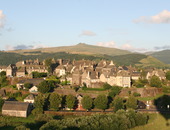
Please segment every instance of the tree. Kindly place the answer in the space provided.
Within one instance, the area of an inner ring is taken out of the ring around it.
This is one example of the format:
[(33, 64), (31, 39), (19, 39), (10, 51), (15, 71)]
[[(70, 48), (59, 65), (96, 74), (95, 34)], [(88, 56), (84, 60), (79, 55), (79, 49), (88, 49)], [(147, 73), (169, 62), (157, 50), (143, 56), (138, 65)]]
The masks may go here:
[(42, 93), (47, 93), (51, 90), (51, 86), (49, 85), (48, 81), (42, 81), (38, 86), (38, 91)]
[(150, 82), (150, 86), (153, 87), (159, 87), (157, 88), (162, 87), (162, 83), (160, 79), (158, 78), (160, 77), (158, 77), (154, 75), (154, 76), (151, 77)]
[(94, 104), (96, 108), (104, 110), (107, 108), (108, 99), (107, 96), (103, 95), (98, 95), (96, 99), (94, 100)]
[(110, 84), (106, 83), (103, 85), (103, 88), (106, 90), (113, 88), (112, 87)]
[(51, 93), (49, 99), (50, 105), (50, 109), (57, 110), (59, 110), (59, 106), (61, 103), (61, 99), (60, 95), (59, 95), (55, 93)]
[(42, 114), (45, 106), (45, 96), (43, 94), (39, 94), (35, 99), (34, 105), (35, 109), (31, 112), (35, 115), (40, 114)]
[(131, 108), (132, 109), (136, 109), (137, 107), (137, 100), (134, 96), (130, 96), (127, 100), (126, 103), (126, 107), (127, 109)]
[(2, 76), (6, 76), (6, 72), (5, 71), (3, 71), (1, 72), (0, 73), (1, 78)]
[(28, 90), (29, 89), (34, 85), (30, 83), (24, 83), (24, 87)]
[(8, 85), (9, 81), (8, 81), (6, 76), (0, 76), (0, 87), (4, 87)]
[(4, 99), (3, 101), (2, 97), (0, 97), (0, 111), (2, 111), (2, 107), (4, 103)]
[(166, 79), (169, 80), (170, 80), (170, 71), (166, 72)]
[(66, 105), (69, 109), (73, 109), (75, 105), (75, 101), (76, 101), (74, 96), (72, 95), (67, 95), (66, 98)]
[(87, 95), (83, 97), (81, 101), (82, 105), (84, 109), (89, 110), (92, 108), (93, 102), (92, 98), (89, 96)]
[(45, 60), (45, 64), (48, 68), (48, 72), (51, 73), (52, 73), (52, 66), (51, 68), (52, 64), (52, 59), (50, 58), (46, 59)]
[(124, 108), (124, 106), (123, 99), (120, 97), (116, 96), (113, 101), (112, 104), (112, 105), (114, 108), (115, 113), (117, 111)]
[(119, 94), (122, 88), (118, 86), (113, 86), (111, 89), (110, 93), (109, 91), (109, 96), (113, 98), (114, 97)]

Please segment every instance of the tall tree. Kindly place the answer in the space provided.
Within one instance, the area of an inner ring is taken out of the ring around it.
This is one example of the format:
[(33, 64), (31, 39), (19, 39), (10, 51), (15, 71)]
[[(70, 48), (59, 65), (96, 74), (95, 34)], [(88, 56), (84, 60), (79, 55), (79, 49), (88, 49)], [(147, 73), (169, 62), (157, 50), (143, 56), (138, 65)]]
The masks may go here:
[(89, 110), (92, 108), (93, 102), (92, 98), (90, 96), (86, 95), (82, 98), (81, 102), (84, 109)]
[(49, 85), (48, 81), (42, 81), (38, 86), (38, 91), (42, 93), (47, 93), (51, 90), (51, 86)]
[(136, 109), (137, 107), (137, 99), (133, 96), (132, 95), (127, 99), (126, 103), (126, 107), (127, 109), (131, 108), (132, 109)]
[(36, 108), (31, 112), (35, 115), (38, 114), (42, 114), (45, 106), (45, 95), (41, 94), (37, 94), (39, 95), (35, 98), (34, 107)]
[(50, 58), (46, 59), (45, 60), (45, 64), (48, 68), (48, 72), (51, 73), (52, 73), (52, 59)]
[(2, 111), (2, 107), (4, 103), (4, 101), (0, 95), (0, 111)]
[(51, 93), (49, 99), (50, 105), (50, 109), (57, 110), (59, 110), (59, 106), (61, 103), (61, 99), (60, 95), (59, 95), (56, 93)]
[(124, 106), (123, 99), (120, 97), (116, 96), (113, 101), (112, 104), (112, 105), (114, 108), (115, 113), (117, 111), (124, 108)]
[(70, 94), (71, 95), (67, 95), (66, 98), (66, 105), (69, 109), (73, 109), (75, 105), (75, 102), (76, 100), (74, 96)]
[(104, 110), (107, 108), (108, 100), (107, 96), (105, 95), (98, 95), (96, 99), (94, 100), (94, 104), (96, 108)]
[(150, 86), (153, 87), (159, 87), (157, 88), (162, 87), (162, 83), (160, 79), (158, 78), (160, 77), (158, 77), (154, 75), (154, 76), (151, 77), (150, 82)]
[(170, 71), (166, 72), (166, 79), (169, 80), (170, 80)]

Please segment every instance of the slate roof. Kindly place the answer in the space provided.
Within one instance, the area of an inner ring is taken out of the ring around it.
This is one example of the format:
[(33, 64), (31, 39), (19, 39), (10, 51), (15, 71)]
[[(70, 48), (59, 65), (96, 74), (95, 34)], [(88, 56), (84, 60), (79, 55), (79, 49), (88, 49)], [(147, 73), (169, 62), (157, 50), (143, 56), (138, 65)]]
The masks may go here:
[(25, 102), (11, 101), (5, 101), (3, 106), (2, 109), (3, 110), (12, 110), (23, 111), (27, 111), (28, 107), (29, 107), (29, 103)]
[(18, 82), (19, 84), (30, 83), (34, 85), (39, 85), (39, 82), (40, 84), (43, 80), (44, 82), (44, 79), (28, 79), (24, 80), (21, 80)]

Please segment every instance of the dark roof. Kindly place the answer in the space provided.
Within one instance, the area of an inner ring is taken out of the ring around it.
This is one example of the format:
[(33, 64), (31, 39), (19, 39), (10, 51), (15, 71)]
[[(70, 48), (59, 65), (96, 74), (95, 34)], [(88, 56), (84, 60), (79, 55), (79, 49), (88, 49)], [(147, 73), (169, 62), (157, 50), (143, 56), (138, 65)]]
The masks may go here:
[(2, 110), (12, 110), (23, 111), (27, 111), (28, 107), (29, 107), (29, 103), (25, 102), (11, 101), (5, 101), (4, 106), (3, 104)]
[(25, 80), (21, 80), (18, 82), (19, 84), (30, 83), (34, 85), (38, 85), (43, 81), (45, 80), (43, 79), (27, 79)]

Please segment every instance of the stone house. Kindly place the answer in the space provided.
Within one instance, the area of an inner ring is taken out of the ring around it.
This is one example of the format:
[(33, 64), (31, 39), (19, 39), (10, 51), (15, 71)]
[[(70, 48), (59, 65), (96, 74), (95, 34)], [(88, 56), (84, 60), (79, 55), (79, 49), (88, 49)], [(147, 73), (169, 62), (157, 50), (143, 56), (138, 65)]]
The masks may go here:
[(10, 64), (6, 69), (6, 75), (7, 77), (11, 77), (16, 76), (17, 67), (13, 64)]
[(86, 70), (82, 75), (82, 79), (81, 84), (82, 86), (86, 85), (86, 87), (92, 87), (90, 88), (96, 87), (100, 87), (97, 85), (100, 81), (99, 77), (99, 73), (95, 71), (90, 71), (86, 72)]
[(5, 101), (3, 106), (2, 109), (2, 115), (12, 116), (21, 117), (26, 117), (30, 114), (31, 110), (31, 107), (29, 103), (25, 102), (11, 101)]
[(40, 78), (37, 79), (36, 78), (32, 79), (20, 80), (16, 85), (16, 86), (18, 90), (23, 89), (25, 89), (24, 86), (25, 83), (29, 83), (33, 85), (33, 86), (37, 86), (43, 81), (45, 80)]
[(19, 77), (25, 77), (26, 75), (25, 76), (26, 72), (26, 71), (25, 67), (20, 67), (22, 68), (17, 69), (16, 76)]
[(156, 76), (160, 78), (160, 80), (165, 80), (166, 79), (165, 72), (162, 70), (152, 70), (154, 71), (149, 71), (146, 76), (146, 79), (150, 80), (151, 77), (155, 75)]
[(54, 71), (54, 72), (57, 76), (61, 76), (66, 75), (66, 67), (62, 65), (60, 65), (56, 67)]
[(38, 92), (38, 87), (36, 86), (34, 86), (30, 88), (29, 91), (30, 93), (34, 93)]
[(139, 72), (132, 72), (131, 75), (131, 79), (133, 80), (137, 80), (141, 77), (141, 73)]
[(31, 94), (27, 96), (24, 100), (24, 102), (32, 103), (33, 104), (35, 99), (35, 95)]

